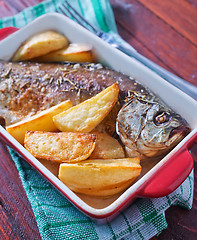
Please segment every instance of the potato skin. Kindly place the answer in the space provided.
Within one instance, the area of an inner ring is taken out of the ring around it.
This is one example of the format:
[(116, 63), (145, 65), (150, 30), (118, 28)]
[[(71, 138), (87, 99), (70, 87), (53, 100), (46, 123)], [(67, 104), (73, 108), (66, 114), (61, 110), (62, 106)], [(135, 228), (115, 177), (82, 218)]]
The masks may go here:
[(66, 111), (59, 114), (53, 117), (54, 124), (55, 124), (57, 128), (61, 131), (66, 131), (88, 133), (94, 129), (108, 114), (111, 111), (118, 99), (119, 89), (118, 83), (114, 83), (114, 84), (105, 89), (99, 93), (95, 96), (71, 108)]
[(105, 188), (100, 189), (88, 188), (79, 188), (67, 185), (71, 190), (77, 193), (78, 193), (90, 196), (102, 198), (107, 198), (112, 196), (116, 194), (118, 194), (124, 191), (129, 187), (131, 186), (134, 181), (135, 181), (136, 177), (134, 177), (129, 180), (125, 182), (119, 184), (115, 184), (107, 187)]
[(96, 60), (93, 51), (92, 46), (88, 44), (76, 43), (71, 43), (66, 47), (65, 47), (62, 49), (48, 53), (48, 54), (40, 56), (34, 59), (32, 59), (32, 61), (37, 62), (63, 62), (67, 61), (72, 62), (95, 62)]
[(60, 164), (59, 175), (59, 179), (72, 190), (78, 193), (82, 193), (87, 195), (96, 196), (101, 196), (105, 197), (110, 196), (124, 190), (138, 177), (141, 172), (140, 159), (138, 158), (126, 158), (122, 159), (93, 159), (82, 161), (79, 163), (72, 164), (66, 163)]
[(14, 55), (12, 59), (12, 61), (18, 61), (27, 60), (43, 55), (48, 53), (62, 48), (68, 45), (70, 43), (69, 42), (65, 36), (61, 34), (54, 31), (44, 31), (46, 32), (39, 33), (34, 35), (25, 41), (19, 48)]
[(114, 138), (107, 134), (96, 131), (94, 131), (90, 132), (96, 134), (97, 138), (96, 145), (94, 150), (90, 156), (89, 158), (92, 159), (115, 159), (124, 158), (125, 156), (125, 154), (123, 148), (119, 142)]

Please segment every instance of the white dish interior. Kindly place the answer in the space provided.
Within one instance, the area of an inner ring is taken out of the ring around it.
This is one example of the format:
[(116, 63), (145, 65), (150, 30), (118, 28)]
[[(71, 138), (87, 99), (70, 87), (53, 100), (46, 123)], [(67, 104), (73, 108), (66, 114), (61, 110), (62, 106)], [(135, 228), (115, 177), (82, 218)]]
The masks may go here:
[(197, 102), (187, 95), (164, 80), (152, 71), (134, 59), (127, 56), (118, 50), (117, 50), (71, 20), (59, 14), (52, 13), (44, 15), (13, 34), (4, 40), (0, 42), (0, 59), (9, 60), (13, 55), (13, 54), (25, 40), (36, 33), (46, 30), (55, 30), (58, 32), (62, 33), (72, 42), (88, 43), (92, 45), (97, 56), (101, 62), (106, 64), (117, 71), (124, 73), (136, 79), (150, 89), (168, 105), (183, 117), (185, 118), (192, 128), (192, 132), (164, 158), (160, 161), (156, 160), (149, 164), (147, 162), (143, 169), (144, 176), (139, 179), (128, 189), (123, 193), (107, 199), (99, 199), (76, 194), (69, 190), (57, 177), (57, 165), (55, 168), (47, 162), (43, 163), (46, 167), (45, 167), (36, 159), (30, 154), (15, 140), (7, 133), (4, 134), (17, 146), (17, 148), (24, 152), (44, 175), (48, 177), (54, 185), (59, 186), (66, 195), (70, 197), (76, 204), (89, 213), (99, 216), (104, 215), (112, 211), (139, 188), (144, 181), (145, 181), (175, 153), (197, 130)]

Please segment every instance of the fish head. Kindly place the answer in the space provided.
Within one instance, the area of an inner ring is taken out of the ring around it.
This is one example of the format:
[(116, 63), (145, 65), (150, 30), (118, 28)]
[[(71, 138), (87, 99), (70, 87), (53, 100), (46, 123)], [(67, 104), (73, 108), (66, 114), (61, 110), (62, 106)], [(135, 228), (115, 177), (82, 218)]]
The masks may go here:
[(179, 142), (190, 132), (190, 128), (183, 118), (170, 109), (164, 104), (156, 102), (152, 102), (135, 97), (125, 104), (119, 112), (117, 117), (116, 126), (116, 131), (124, 145), (127, 152), (129, 156), (137, 156), (142, 155), (145, 157), (155, 157), (165, 153), (174, 147)]

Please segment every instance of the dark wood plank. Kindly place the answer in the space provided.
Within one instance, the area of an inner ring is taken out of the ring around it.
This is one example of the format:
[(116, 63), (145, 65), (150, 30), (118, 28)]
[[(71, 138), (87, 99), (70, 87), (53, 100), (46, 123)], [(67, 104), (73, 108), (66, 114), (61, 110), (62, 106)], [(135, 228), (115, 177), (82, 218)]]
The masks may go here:
[[(197, 33), (197, 9), (192, 6), (192, 4), (186, 1), (181, 1), (181, 5), (179, 0), (167, 0), (163, 1), (151, 0), (148, 1), (144, 0), (137, 0), (141, 3), (154, 13), (154, 14), (160, 18), (168, 24), (180, 34), (189, 40), (196, 46), (197, 46), (197, 37), (196, 39)], [(189, 15), (187, 14), (185, 13), (189, 13)]]
[[(145, 6), (137, 0), (125, 0), (121, 1), (117, 0), (111, 0), (117, 23), (121, 28), (125, 29), (131, 36), (129, 42), (132, 46), (134, 41), (138, 42), (155, 55), (160, 61), (166, 65), (176, 74), (190, 82), (197, 85), (197, 73), (196, 69), (197, 63), (197, 47), (193, 45), (190, 41), (176, 31), (168, 24), (161, 19)], [(148, 57), (153, 60), (152, 56), (146, 55), (144, 56)], [(141, 52), (140, 47), (137, 51)], [(183, 0), (180, 0), (180, 5)]]
[(188, 2), (193, 6), (191, 7), (196, 7), (197, 9), (197, 1), (195, 0), (185, 0)]
[(0, 18), (1, 18), (5, 16), (10, 16), (17, 13), (17, 11), (11, 6), (4, 1), (0, 0)]
[(14, 12), (15, 10), (17, 13), (24, 9), (25, 8), (29, 6), (23, 1), (16, 0), (14, 1), (10, 0), (6, 0), (6, 4), (12, 8)]
[(0, 239), (8, 240), (15, 239), (41, 239), (35, 218), (30, 204), (28, 200), (24, 190), (16, 168), (13, 161), (10, 156), (7, 149), (1, 141), (0, 146), (0, 160), (1, 158), (0, 177), (1, 186), (0, 195)]
[(120, 35), (121, 36), (122, 36), (125, 41), (131, 44), (131, 46), (139, 52), (144, 56), (148, 57), (150, 59), (154, 62), (171, 72), (174, 72), (174, 70), (168, 65), (155, 55), (155, 53), (149, 49), (142, 43), (132, 36), (122, 25), (118, 24), (118, 31)]
[(0, 0), (0, 18), (8, 16), (14, 16), (12, 15), (16, 14), (26, 8), (37, 4), (43, 1), (43, 0), (11, 0)]

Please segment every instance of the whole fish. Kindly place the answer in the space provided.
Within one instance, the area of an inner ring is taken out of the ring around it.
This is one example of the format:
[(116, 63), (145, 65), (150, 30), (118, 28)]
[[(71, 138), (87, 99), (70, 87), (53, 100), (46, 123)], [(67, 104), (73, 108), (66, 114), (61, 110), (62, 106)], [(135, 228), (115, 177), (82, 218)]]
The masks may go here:
[(68, 99), (75, 105), (95, 95), (102, 90), (116, 82), (118, 83), (120, 88), (119, 101), (111, 112), (96, 129), (113, 135), (116, 127), (116, 131), (130, 156), (142, 155), (148, 157), (156, 156), (167, 151), (176, 145), (183, 138), (189, 133), (190, 128), (184, 119), (167, 106), (156, 96), (150, 91), (132, 78), (96, 63), (58, 63), (60, 64), (50, 63), (16, 62), (1, 62), (0, 63), (0, 116), (4, 117), (7, 125), (14, 123), (28, 117)]
[(149, 100), (145, 98), (137, 96), (133, 96), (133, 98), (126, 104), (122, 108), (119, 112), (117, 118), (116, 124), (116, 128), (117, 132), (125, 146), (127, 154), (133, 157), (142, 155), (148, 157), (153, 157), (158, 156), (163, 154), (167, 151), (171, 149), (177, 144), (190, 132), (190, 128), (181, 117), (164, 104), (160, 102), (156, 101), (156, 97)]

